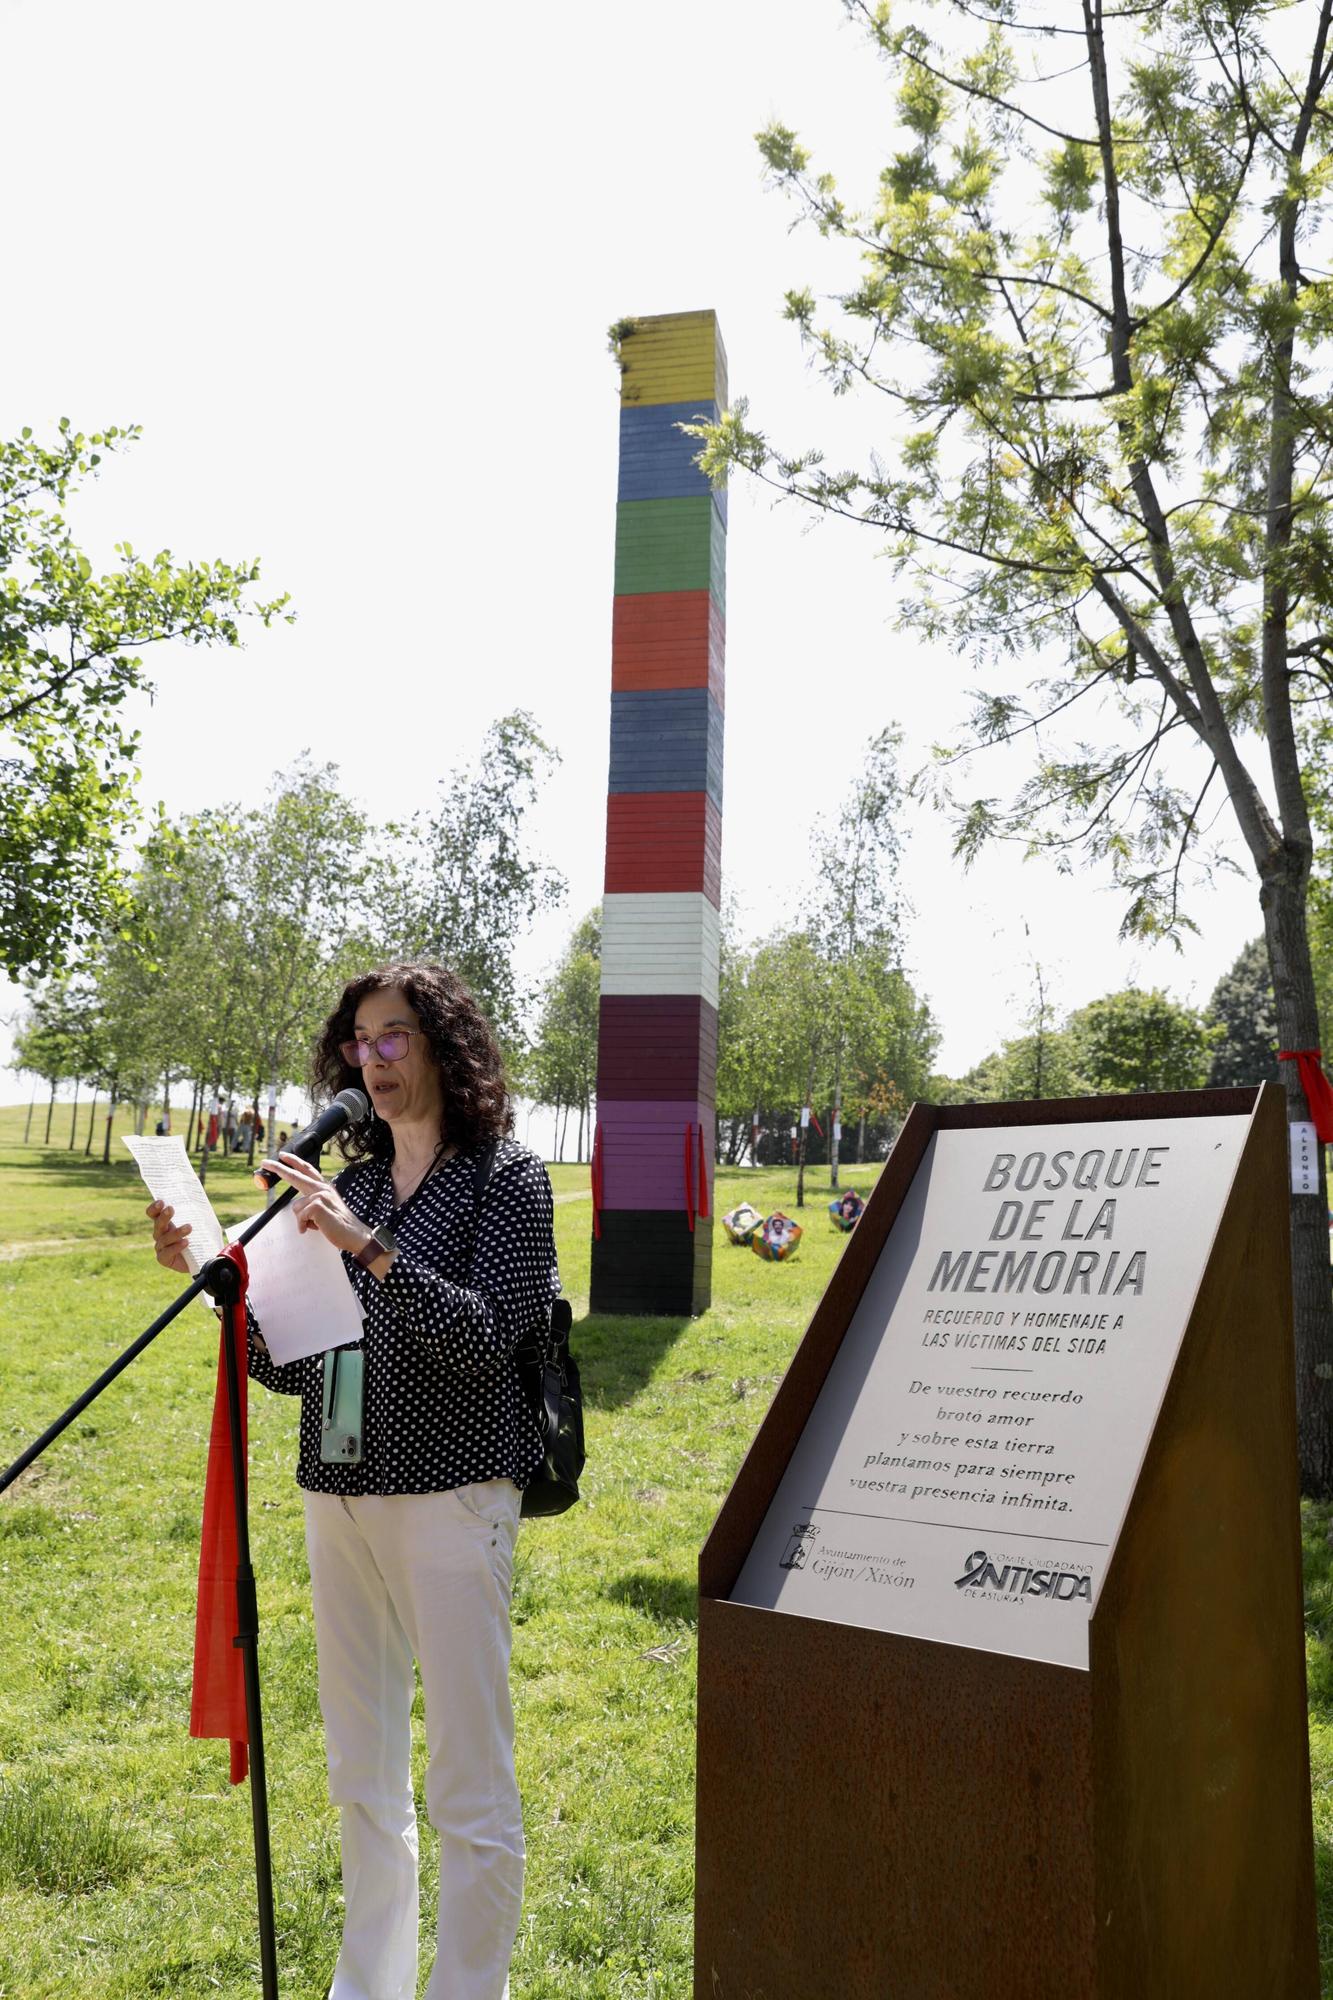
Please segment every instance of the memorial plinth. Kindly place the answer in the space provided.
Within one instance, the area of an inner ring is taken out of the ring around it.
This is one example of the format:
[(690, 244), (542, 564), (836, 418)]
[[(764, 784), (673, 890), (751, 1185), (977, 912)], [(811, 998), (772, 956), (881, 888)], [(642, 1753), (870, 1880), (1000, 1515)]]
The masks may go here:
[(710, 1534), (700, 1564), (695, 2000), (1259, 2000), (1315, 2000), (1318, 1988), (1305, 1693), (1283, 1101), (1271, 1089), (914, 1110)]

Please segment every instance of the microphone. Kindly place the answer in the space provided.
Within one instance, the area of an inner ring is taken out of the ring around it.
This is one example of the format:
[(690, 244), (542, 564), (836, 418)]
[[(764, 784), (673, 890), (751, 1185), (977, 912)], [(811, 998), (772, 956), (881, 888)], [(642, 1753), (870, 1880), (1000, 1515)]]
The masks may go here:
[[(311, 1123), (289, 1141), (282, 1151), (295, 1155), (313, 1164), (317, 1162), (323, 1146), (346, 1127), (359, 1124), (368, 1116), (370, 1109), (369, 1099), (361, 1090), (349, 1087), (338, 1093)], [(278, 1176), (259, 1169), (254, 1178), (270, 1189), (278, 1185)]]

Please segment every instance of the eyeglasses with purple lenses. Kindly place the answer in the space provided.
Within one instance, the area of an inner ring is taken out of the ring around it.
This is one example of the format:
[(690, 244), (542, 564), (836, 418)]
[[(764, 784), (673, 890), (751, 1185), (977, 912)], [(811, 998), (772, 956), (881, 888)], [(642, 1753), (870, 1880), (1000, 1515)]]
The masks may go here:
[(349, 1065), (359, 1068), (366, 1066), (376, 1055), (385, 1062), (397, 1062), (403, 1060), (409, 1052), (411, 1035), (422, 1031), (393, 1030), (372, 1039), (359, 1038), (339, 1044), (340, 1052)]

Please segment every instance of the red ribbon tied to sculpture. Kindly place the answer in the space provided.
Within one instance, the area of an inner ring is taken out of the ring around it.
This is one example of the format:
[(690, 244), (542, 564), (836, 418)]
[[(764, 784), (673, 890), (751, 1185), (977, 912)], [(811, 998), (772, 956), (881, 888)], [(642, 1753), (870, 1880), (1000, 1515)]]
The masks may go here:
[(1311, 1117), (1319, 1140), (1324, 1143), (1333, 1143), (1333, 1087), (1322, 1068), (1322, 1051), (1318, 1049), (1278, 1052), (1278, 1062), (1295, 1061)]
[(691, 1120), (685, 1127), (684, 1154), (684, 1186), (687, 1221), (690, 1234), (695, 1232), (695, 1201), (693, 1171), (694, 1163), (694, 1124)]
[(590, 1179), (593, 1214), (593, 1234), (595, 1239), (601, 1240), (601, 1212), (603, 1204), (603, 1141), (602, 1126), (599, 1120), (595, 1128), (590, 1161)]
[(190, 1735), (202, 1738), (223, 1738), (231, 1743), (230, 1779), (234, 1785), (244, 1781), (248, 1768), (248, 1730), (245, 1707), (243, 1650), (235, 1643), (239, 1621), (236, 1590), (238, 1563), (230, 1424), (226, 1374), (226, 1341), (234, 1341), (239, 1381), (242, 1458), (246, 1456), (247, 1356), (246, 1294), (248, 1275), (244, 1249), (235, 1244), (222, 1253), (237, 1265), (241, 1280), (239, 1299), (222, 1317), (216, 1390), (208, 1451), (199, 1566)]
[(698, 1199), (697, 1214), (702, 1219), (708, 1219), (710, 1215), (710, 1203), (707, 1168), (707, 1159), (703, 1121), (698, 1125)]

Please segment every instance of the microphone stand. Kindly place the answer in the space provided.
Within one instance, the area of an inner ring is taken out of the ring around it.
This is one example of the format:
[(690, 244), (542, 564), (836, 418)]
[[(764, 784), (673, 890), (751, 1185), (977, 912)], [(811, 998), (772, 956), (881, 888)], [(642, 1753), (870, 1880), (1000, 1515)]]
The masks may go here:
[[(223, 1310), (225, 1367), (230, 1424), (237, 1558), (237, 1633), (233, 1643), (242, 1651), (249, 1754), (251, 1798), (263, 2000), (278, 2000), (276, 1943), (258, 1653), (258, 1614), (256, 1584), (250, 1558), (246, 1469), (240, 1431), (240, 1383), (237, 1356), (228, 1316), (240, 1293), (240, 1275), (230, 1258), (212, 1259), (170, 1306), (0, 1475), (0, 1493), (4, 1492), (132, 1361), (202, 1292), (207, 1291)], [(243, 1248), (296, 1196), (296, 1187), (289, 1187), (236, 1239)]]

